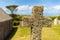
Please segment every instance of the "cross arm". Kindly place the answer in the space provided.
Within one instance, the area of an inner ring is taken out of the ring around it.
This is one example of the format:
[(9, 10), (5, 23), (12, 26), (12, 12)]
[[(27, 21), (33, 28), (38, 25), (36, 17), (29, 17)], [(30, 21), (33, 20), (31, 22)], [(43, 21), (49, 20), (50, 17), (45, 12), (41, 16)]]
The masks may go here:
[(29, 16), (27, 17), (23, 17), (23, 26), (26, 27), (30, 27), (33, 21), (33, 19), (30, 15), (30, 18)]

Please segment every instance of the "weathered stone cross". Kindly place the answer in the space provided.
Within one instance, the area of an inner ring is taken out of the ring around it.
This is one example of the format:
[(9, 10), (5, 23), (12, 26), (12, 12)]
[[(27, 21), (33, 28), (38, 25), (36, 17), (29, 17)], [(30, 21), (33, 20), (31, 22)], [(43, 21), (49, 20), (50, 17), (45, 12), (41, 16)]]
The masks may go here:
[(42, 27), (46, 26), (49, 27), (51, 26), (52, 22), (52, 20), (48, 18), (43, 17), (43, 6), (34, 6), (32, 9), (32, 13), (33, 15), (29, 17), (28, 16), (26, 17), (27, 16), (23, 17), (23, 26), (31, 26), (31, 40), (41, 40), (41, 33)]

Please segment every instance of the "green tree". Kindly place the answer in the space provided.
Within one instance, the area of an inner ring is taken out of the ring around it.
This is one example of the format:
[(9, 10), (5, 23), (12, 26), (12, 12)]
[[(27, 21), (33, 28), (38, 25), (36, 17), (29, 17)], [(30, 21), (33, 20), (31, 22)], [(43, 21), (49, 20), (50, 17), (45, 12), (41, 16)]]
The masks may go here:
[(13, 12), (15, 11), (13, 10), (17, 9), (15, 8), (19, 6), (16, 5), (10, 5), (5, 7), (10, 10), (13, 18), (15, 17)]

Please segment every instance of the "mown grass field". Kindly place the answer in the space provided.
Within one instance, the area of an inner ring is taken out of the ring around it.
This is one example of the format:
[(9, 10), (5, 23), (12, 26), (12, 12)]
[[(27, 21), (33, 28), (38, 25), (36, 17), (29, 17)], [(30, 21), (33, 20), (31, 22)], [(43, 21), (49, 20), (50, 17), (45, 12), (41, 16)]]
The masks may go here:
[[(40, 36), (42, 36), (42, 40), (60, 40), (60, 25), (53, 25), (50, 27), (43, 27), (42, 31), (42, 35)], [(20, 28), (18, 25), (18, 28), (15, 34), (11, 39), (12, 40), (30, 40), (30, 35), (31, 37), (30, 32), (31, 34), (30, 30), (31, 31), (29, 27)]]

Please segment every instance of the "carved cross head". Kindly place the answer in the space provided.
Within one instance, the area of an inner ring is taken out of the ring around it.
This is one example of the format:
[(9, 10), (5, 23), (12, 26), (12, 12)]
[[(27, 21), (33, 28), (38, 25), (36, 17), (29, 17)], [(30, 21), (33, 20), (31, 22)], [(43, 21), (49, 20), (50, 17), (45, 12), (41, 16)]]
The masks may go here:
[(32, 9), (32, 16), (23, 17), (23, 26), (28, 26), (26, 27), (31, 26), (39, 25), (37, 26), (41, 25), (43, 28), (43, 26), (46, 27), (44, 26), (50, 27), (52, 23), (52, 20), (48, 18), (45, 18), (43, 15), (43, 6), (34, 6)]

